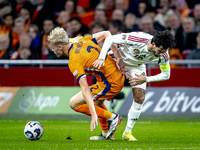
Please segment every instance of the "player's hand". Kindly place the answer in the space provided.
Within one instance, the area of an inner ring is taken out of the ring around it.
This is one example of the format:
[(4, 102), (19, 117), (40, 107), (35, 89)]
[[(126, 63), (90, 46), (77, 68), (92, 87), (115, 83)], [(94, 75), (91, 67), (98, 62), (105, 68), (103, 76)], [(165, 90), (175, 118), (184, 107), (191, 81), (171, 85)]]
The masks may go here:
[(118, 58), (116, 61), (116, 64), (118, 68), (122, 74), (125, 74), (127, 70), (126, 69), (123, 61), (122, 58)]
[(103, 59), (98, 58), (100, 59), (95, 60), (92, 64), (95, 68), (100, 69), (102, 67), (100, 66), (105, 66), (105, 60)]
[(141, 84), (145, 82), (146, 82), (146, 77), (141, 75), (135, 74), (137, 76), (133, 78), (129, 78), (129, 82), (131, 86), (136, 86)]
[(98, 120), (97, 122), (98, 118), (97, 115), (93, 115), (92, 118), (90, 128), (91, 133), (94, 129), (95, 131), (96, 124), (98, 127)]

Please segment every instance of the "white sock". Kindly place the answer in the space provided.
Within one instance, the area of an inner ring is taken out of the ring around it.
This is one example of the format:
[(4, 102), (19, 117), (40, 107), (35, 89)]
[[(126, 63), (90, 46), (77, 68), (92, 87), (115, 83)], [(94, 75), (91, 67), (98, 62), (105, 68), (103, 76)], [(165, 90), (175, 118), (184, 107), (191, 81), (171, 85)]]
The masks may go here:
[(108, 133), (104, 133), (102, 130), (102, 134), (105, 138), (107, 134)]
[(125, 133), (131, 132), (132, 129), (136, 121), (139, 117), (141, 112), (142, 104), (139, 104), (134, 101), (133, 102), (131, 108), (129, 109), (128, 118), (127, 124), (126, 128), (124, 132)]
[(112, 121), (116, 116), (116, 114), (112, 113), (111, 119), (110, 117), (107, 121)]

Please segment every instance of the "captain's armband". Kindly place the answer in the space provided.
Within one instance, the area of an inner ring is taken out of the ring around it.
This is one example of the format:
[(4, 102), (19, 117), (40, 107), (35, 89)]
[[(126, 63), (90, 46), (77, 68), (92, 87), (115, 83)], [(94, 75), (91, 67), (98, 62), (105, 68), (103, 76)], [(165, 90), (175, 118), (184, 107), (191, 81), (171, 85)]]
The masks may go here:
[(168, 64), (164, 64), (166, 65), (159, 65), (160, 67), (161, 72), (162, 71), (166, 71), (170, 69), (170, 65)]

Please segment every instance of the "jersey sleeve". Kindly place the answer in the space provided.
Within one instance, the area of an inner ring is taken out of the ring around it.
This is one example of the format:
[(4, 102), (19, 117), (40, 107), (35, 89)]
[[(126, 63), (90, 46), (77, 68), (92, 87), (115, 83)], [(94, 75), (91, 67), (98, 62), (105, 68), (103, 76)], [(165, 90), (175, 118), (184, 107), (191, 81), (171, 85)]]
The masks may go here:
[(93, 34), (85, 37), (83, 38), (86, 40), (91, 40), (96, 44), (98, 44), (94, 35)]
[(169, 59), (169, 55), (167, 51), (166, 53), (162, 54), (164, 55), (159, 58), (159, 63), (158, 61), (159, 65), (161, 71), (165, 71), (170, 70)]
[(161, 73), (158, 74), (154, 76), (151, 76), (147, 77), (146, 82), (155, 82), (168, 80), (170, 76), (170, 70), (169, 59), (169, 55), (166, 51), (166, 53), (164, 53), (162, 57), (161, 56), (159, 60), (158, 64), (159, 62), (159, 68), (160, 66)]
[(103, 45), (101, 52), (99, 56), (99, 58), (104, 59), (106, 58), (106, 55), (112, 44), (125, 44), (126, 42), (126, 38), (127, 34), (125, 33), (120, 33), (122, 34), (113, 35), (106, 38)]
[(74, 76), (75, 76), (78, 81), (83, 77), (86, 76), (84, 69), (84, 68), (80, 63), (76, 62), (71, 62), (69, 65), (70, 70)]

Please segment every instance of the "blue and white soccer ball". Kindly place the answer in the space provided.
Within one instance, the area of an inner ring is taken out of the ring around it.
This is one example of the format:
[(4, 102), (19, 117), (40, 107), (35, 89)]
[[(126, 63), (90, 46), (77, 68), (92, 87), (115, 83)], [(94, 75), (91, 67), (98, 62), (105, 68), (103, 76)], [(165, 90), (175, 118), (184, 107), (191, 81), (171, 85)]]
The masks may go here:
[(43, 133), (44, 132), (43, 127), (39, 122), (35, 121), (31, 121), (27, 123), (24, 129), (24, 134), (27, 139), (32, 140), (38, 140), (42, 137)]

